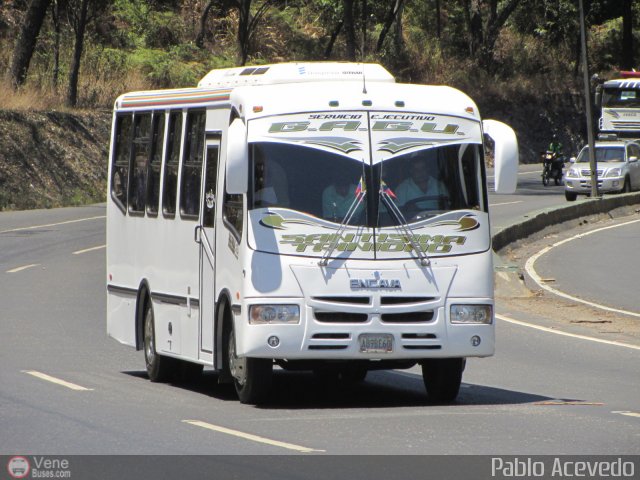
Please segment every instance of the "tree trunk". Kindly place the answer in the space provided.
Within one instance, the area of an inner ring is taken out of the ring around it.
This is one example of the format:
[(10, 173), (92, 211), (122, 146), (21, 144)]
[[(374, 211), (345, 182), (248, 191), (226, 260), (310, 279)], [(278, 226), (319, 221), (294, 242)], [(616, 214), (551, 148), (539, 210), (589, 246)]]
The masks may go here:
[(441, 11), (440, 0), (435, 0), (436, 18), (436, 35), (438, 39), (441, 39)]
[(343, 0), (344, 10), (344, 27), (346, 39), (346, 56), (349, 61), (356, 61), (356, 41), (354, 19), (354, 0)]
[(403, 6), (404, 0), (391, 0), (389, 9), (386, 16), (384, 21), (383, 26), (379, 35), (376, 47), (376, 53), (381, 51), (386, 37), (392, 26), (394, 21), (401, 10)]
[(251, 1), (253, 0), (240, 0), (239, 7), (239, 20), (238, 39), (240, 54), (240, 64), (245, 65), (247, 61), (249, 52), (249, 27), (251, 19), (250, 17)]
[(325, 49), (324, 56), (325, 59), (329, 59), (331, 55), (335, 42), (345, 22), (341, 20), (336, 26), (336, 27), (332, 33), (329, 41)]
[(71, 107), (77, 106), (78, 87), (79, 73), (83, 48), (85, 31), (87, 22), (88, 8), (90, 0), (81, 0), (80, 13), (75, 30), (75, 39), (74, 52), (71, 66), (67, 99), (67, 105)]
[(59, 0), (53, 0), (52, 18), (54, 27), (54, 49), (53, 53), (54, 59), (52, 79), (52, 83), (55, 90), (57, 90), (59, 81), (60, 61), (60, 46), (61, 30), (60, 21)]
[(623, 24), (622, 47), (622, 55), (621, 64), (623, 69), (629, 70), (635, 67), (634, 62), (633, 28), (633, 17), (632, 0), (623, 0)]
[(204, 40), (206, 33), (206, 24), (208, 17), (210, 11), (214, 4), (216, 0), (210, 0), (205, 7), (201, 16), (200, 21), (200, 29), (198, 34), (196, 38), (196, 46), (201, 49), (205, 48), (204, 47)]
[(23, 23), (14, 48), (10, 73), (10, 78), (13, 89), (16, 89), (25, 83), (30, 62), (34, 51), (38, 36), (51, 0), (32, 0), (30, 4)]
[(395, 51), (399, 53), (404, 49), (404, 39), (403, 30), (402, 19), (404, 8), (404, 3), (402, 0), (398, 0), (398, 8), (395, 17), (395, 30), (394, 41)]

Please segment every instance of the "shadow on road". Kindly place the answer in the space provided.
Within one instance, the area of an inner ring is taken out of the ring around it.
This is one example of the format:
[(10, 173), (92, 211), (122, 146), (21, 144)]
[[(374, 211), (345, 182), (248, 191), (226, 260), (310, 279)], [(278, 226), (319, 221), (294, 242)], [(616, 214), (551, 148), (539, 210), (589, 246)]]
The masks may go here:
[[(271, 398), (258, 408), (272, 410), (287, 409), (390, 408), (432, 405), (427, 396), (421, 375), (402, 371), (371, 371), (365, 381), (355, 384), (324, 381), (308, 372), (293, 372), (274, 370)], [(449, 406), (465, 406), (508, 405), (527, 404), (552, 400), (550, 397), (481, 385), (463, 383), (456, 402)], [(174, 382), (170, 384), (182, 390), (208, 396), (223, 401), (238, 401), (233, 385), (225, 384), (218, 384), (218, 376), (216, 372), (205, 371), (201, 377), (189, 382)], [(128, 371), (123, 373), (148, 382), (146, 371)]]

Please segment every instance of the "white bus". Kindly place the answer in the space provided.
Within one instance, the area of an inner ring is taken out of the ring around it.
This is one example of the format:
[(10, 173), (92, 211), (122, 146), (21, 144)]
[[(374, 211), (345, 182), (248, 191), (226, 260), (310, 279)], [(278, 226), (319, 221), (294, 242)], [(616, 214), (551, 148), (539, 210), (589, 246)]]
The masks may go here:
[(615, 134), (622, 137), (640, 138), (640, 72), (621, 71), (619, 79), (608, 80), (596, 87), (595, 105), (602, 110), (599, 120), (599, 131), (604, 134)]
[(320, 376), (358, 382), (372, 369), (404, 369), (420, 363), (429, 399), (450, 402), (457, 396), (467, 357), (485, 357), (494, 354), (494, 311), (493, 268), (482, 133), (494, 138), (496, 192), (511, 193), (515, 190), (518, 156), (514, 130), (498, 121), (481, 121), (475, 102), (461, 92), (448, 87), (400, 84), (380, 65), (340, 63), (289, 63), (211, 71), (195, 88), (127, 93), (116, 100), (112, 129), (107, 216), (107, 332), (118, 341), (144, 351), (148, 375), (152, 382), (198, 373), (205, 365), (219, 371), (219, 381), (234, 382), (241, 403), (259, 403), (269, 396), (273, 368), (311, 370)]

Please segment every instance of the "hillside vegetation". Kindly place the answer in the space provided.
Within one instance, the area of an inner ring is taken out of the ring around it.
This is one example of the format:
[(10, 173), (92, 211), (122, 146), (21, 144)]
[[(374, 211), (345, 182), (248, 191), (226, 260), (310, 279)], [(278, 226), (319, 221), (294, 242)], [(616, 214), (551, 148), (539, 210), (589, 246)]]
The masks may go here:
[[(569, 151), (575, 151), (586, 138), (580, 62), (578, 0), (84, 0), (7, 0), (0, 5), (0, 66), (5, 73), (0, 100), (0, 209), (70, 204), (104, 199), (110, 110), (116, 97), (126, 91), (192, 86), (210, 69), (237, 65), (310, 60), (365, 61), (382, 63), (400, 81), (451, 85), (468, 93), (478, 104), (484, 117), (500, 119), (512, 125), (519, 136), (522, 162), (534, 162), (556, 132)], [(589, 71), (610, 78), (617, 69), (638, 66), (640, 3), (629, 0), (584, 0), (589, 41)]]

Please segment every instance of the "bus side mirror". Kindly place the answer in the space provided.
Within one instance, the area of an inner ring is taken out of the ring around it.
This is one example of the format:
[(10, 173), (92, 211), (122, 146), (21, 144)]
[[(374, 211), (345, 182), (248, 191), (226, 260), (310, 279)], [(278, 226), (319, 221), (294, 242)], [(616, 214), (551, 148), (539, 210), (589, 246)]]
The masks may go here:
[(248, 154), (247, 131), (245, 124), (241, 119), (236, 118), (228, 128), (226, 158), (227, 158), (226, 171), (226, 191), (230, 194), (246, 194), (248, 186)]
[(519, 159), (517, 138), (512, 128), (504, 123), (493, 120), (483, 120), (483, 132), (491, 137), (495, 144), (495, 160), (494, 164), (495, 174), (495, 192), (501, 194), (511, 194), (515, 192), (517, 185), (517, 176)]
[(598, 85), (596, 88), (594, 101), (595, 105), (597, 108), (601, 108), (602, 100), (602, 86)]

